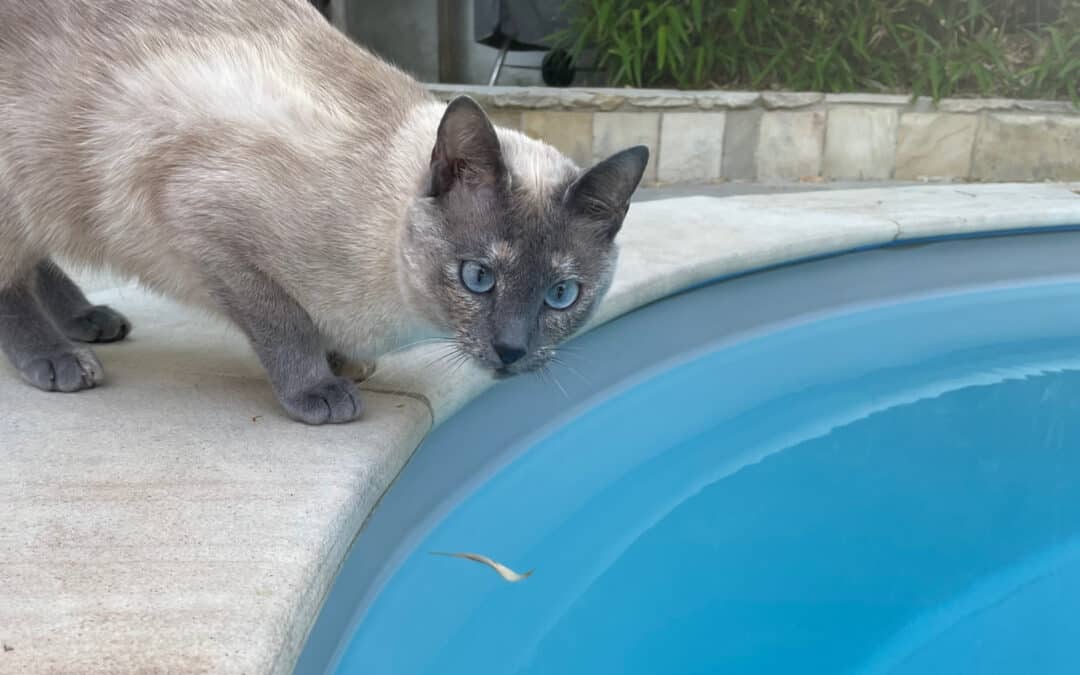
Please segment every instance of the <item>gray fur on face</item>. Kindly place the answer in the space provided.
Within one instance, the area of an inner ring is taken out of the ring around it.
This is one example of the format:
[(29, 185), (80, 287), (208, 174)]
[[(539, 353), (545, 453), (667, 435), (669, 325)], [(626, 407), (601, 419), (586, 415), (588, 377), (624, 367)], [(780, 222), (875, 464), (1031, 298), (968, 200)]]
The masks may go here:
[[(541, 180), (521, 175), (539, 167), (516, 165), (480, 107), (464, 96), (451, 103), (441, 122), (432, 155), (430, 189), (414, 210), (405, 248), (424, 264), (413, 270), (429, 297), (436, 298), (444, 323), (452, 330), (462, 350), (502, 375), (538, 369), (554, 356), (555, 347), (585, 324), (610, 284), (617, 257), (615, 238), (648, 160), (648, 149), (639, 146), (620, 152), (585, 172), (561, 157), (540, 168)], [(461, 269), (465, 262), (477, 262), (494, 275), (494, 286), (484, 294), (471, 291), (463, 283)], [(563, 310), (546, 305), (544, 296), (553, 285), (569, 280), (579, 284), (578, 299)]]

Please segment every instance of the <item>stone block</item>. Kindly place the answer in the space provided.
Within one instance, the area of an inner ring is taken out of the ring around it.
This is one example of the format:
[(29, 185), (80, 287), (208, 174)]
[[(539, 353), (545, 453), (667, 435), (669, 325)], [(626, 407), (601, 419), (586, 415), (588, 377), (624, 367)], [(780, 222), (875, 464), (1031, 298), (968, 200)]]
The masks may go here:
[(664, 114), (661, 123), (659, 155), (657, 165), (659, 181), (663, 183), (672, 182), (692, 182), (713, 181), (719, 179), (723, 152), (725, 112), (674, 112)]
[(580, 90), (572, 88), (522, 88), (517, 91), (506, 91), (495, 97), (495, 103), (504, 107), (515, 107), (539, 109), (550, 109), (560, 107), (571, 110), (611, 110), (623, 104), (625, 98), (617, 93), (612, 94), (605, 90)]
[(761, 109), (730, 111), (726, 114), (721, 175), (725, 178), (733, 180), (754, 180), (757, 174), (755, 159), (755, 153), (758, 143), (762, 113)]
[(826, 122), (826, 115), (824, 111), (793, 112), (789, 111), (770, 111), (762, 115), (757, 146), (755, 154), (757, 178), (767, 180), (773, 179), (794, 180), (807, 176), (817, 176), (821, 172)]
[(891, 106), (902, 107), (911, 104), (911, 96), (867, 93), (837, 93), (825, 95), (825, 101), (829, 106), (839, 104), (843, 105), (854, 104), (876, 106)]
[(978, 122), (977, 115), (938, 113), (908, 113), (901, 116), (895, 162), (895, 179), (910, 180), (928, 178), (967, 178), (971, 172), (971, 158)]
[(614, 113), (595, 113), (593, 121), (593, 162), (600, 161), (617, 152), (636, 145), (645, 145), (650, 150), (650, 161), (643, 178), (645, 183), (654, 183), (657, 179), (657, 166), (660, 124), (660, 113), (626, 113), (616, 112)]
[(908, 112), (943, 112), (930, 96), (920, 96), (911, 101), (906, 110)]
[(702, 110), (716, 109), (740, 109), (753, 107), (761, 103), (761, 95), (756, 92), (705, 91), (695, 94), (695, 105)]
[(635, 91), (633, 95), (627, 97), (626, 102), (640, 108), (670, 108), (693, 107), (695, 103), (695, 92), (676, 90), (643, 89)]
[(820, 103), (825, 99), (824, 94), (815, 92), (763, 92), (761, 96), (761, 100), (764, 107), (768, 109), (776, 109), (799, 108), (810, 106)]
[(1077, 114), (1080, 110), (1068, 101), (1027, 100), (1021, 99), (987, 98), (945, 99), (939, 102), (938, 109), (943, 112), (1006, 112), (1010, 111), (1052, 114)]
[(497, 126), (517, 130), (521, 130), (522, 126), (522, 115), (519, 111), (501, 110), (489, 110), (487, 113), (492, 123)]
[(1048, 117), (1044, 115), (987, 113), (984, 117), (976, 141), (972, 170), (972, 176), (980, 181), (1080, 180), (1080, 117)]
[(527, 111), (521, 114), (522, 125), (520, 129), (530, 136), (544, 141), (558, 149), (581, 167), (588, 166), (592, 160), (593, 138), (593, 114), (588, 112), (553, 112)]
[(840, 106), (829, 111), (824, 158), (824, 175), (828, 178), (864, 180), (879, 180), (891, 178), (894, 166), (899, 118), (899, 111), (894, 108), (862, 106)]

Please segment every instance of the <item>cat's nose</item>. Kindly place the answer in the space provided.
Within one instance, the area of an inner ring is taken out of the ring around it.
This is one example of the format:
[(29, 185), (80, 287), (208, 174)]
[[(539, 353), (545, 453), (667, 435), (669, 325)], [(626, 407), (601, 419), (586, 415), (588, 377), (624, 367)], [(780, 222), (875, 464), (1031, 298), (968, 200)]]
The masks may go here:
[(515, 345), (496, 342), (493, 345), (495, 351), (503, 364), (508, 366), (518, 361), (526, 354), (526, 350)]

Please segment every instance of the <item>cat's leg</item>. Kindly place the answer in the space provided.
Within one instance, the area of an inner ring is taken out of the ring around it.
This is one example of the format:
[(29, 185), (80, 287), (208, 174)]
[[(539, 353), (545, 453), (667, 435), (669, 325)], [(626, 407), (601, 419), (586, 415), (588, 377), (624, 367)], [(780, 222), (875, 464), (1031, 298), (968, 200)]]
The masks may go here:
[(333, 374), (328, 360), (325, 342), (306, 311), (269, 277), (253, 268), (234, 268), (227, 271), (218, 270), (213, 286), (213, 292), (229, 315), (246, 334), (269, 377), (278, 400), (292, 418), (309, 424), (342, 423), (357, 419), (362, 414), (359, 390), (351, 379)]
[(58, 267), (50, 260), (46, 259), (35, 267), (37, 297), (41, 304), (64, 334), (71, 339), (80, 342), (112, 342), (124, 339), (130, 331), (132, 325), (124, 316), (107, 306), (91, 304), (76, 284)]
[(89, 348), (76, 345), (64, 336), (42, 308), (34, 292), (35, 272), (32, 267), (19, 277), (6, 279), (0, 290), (0, 348), (24, 379), (36, 387), (48, 391), (73, 392), (93, 387), (103, 381), (104, 372), (98, 360)]

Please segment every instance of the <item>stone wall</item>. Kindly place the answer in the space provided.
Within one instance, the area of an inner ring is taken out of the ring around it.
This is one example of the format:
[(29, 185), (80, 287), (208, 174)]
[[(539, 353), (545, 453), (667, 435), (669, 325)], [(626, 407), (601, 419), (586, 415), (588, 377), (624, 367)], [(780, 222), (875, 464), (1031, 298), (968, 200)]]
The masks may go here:
[(726, 180), (790, 181), (829, 180), (1031, 181), (1080, 180), (1080, 110), (1068, 102), (991, 99), (946, 99), (934, 105), (931, 99), (881, 95), (768, 92), (745, 92), (455, 86), (432, 84), (430, 90), (444, 100), (466, 93), (484, 105), (496, 122), (552, 143), (580, 164), (589, 164), (629, 145), (644, 144), (654, 153), (645, 179), (651, 183), (707, 182)]

